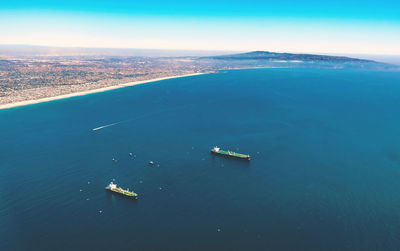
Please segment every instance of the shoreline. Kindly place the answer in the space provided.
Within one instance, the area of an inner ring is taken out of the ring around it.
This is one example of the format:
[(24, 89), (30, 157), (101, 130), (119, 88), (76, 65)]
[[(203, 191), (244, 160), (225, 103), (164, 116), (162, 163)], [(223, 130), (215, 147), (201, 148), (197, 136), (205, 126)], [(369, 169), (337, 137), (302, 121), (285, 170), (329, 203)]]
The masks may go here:
[(85, 91), (82, 91), (66, 94), (56, 96), (37, 99), (31, 100), (20, 101), (13, 103), (4, 104), (0, 105), (0, 110), (5, 109), (29, 105), (57, 100), (62, 99), (91, 94), (96, 93), (103, 92), (116, 89), (132, 86), (148, 83), (160, 81), (170, 79), (186, 77), (208, 74), (211, 72), (205, 73), (196, 73), (181, 75), (177, 75), (157, 78), (137, 81), (120, 84), (112, 86), (89, 90)]

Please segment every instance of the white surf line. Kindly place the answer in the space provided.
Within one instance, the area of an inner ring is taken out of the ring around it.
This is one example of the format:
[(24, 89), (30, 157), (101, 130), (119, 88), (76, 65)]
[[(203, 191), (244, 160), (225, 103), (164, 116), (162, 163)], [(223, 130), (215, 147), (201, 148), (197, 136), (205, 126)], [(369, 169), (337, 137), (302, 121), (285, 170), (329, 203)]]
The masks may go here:
[(121, 123), (122, 122), (118, 122), (114, 123), (102, 126), (95, 128), (91, 129), (94, 131), (95, 131), (108, 127)]
[(45, 102), (61, 99), (70, 98), (72, 97), (85, 95), (112, 90), (126, 87), (131, 86), (160, 81), (169, 79), (180, 78), (199, 75), (212, 73), (214, 72), (207, 72), (203, 73), (196, 73), (180, 75), (169, 76), (157, 78), (126, 83), (121, 84), (117, 84), (113, 86), (104, 87), (96, 89), (83, 91), (73, 92), (75, 93), (64, 94), (57, 96), (41, 98), (36, 99), (32, 100), (21, 101), (13, 102), (15, 103), (0, 104), (0, 110), (3, 109), (13, 108), (14, 107), (30, 105)]

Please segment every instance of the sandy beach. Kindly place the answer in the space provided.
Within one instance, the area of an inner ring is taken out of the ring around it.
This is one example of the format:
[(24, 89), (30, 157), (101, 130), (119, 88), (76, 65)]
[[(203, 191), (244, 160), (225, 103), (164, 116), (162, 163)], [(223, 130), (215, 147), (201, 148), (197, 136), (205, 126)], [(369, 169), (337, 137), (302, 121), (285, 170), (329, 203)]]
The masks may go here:
[(13, 103), (5, 104), (0, 105), (0, 109), (6, 109), (15, 107), (28, 105), (35, 104), (43, 102), (47, 102), (55, 100), (73, 97), (78, 96), (86, 95), (94, 93), (102, 92), (116, 89), (121, 88), (137, 85), (153, 82), (176, 78), (179, 78), (206, 74), (208, 73), (192, 73), (194, 74), (178, 75), (165, 77), (157, 78), (146, 80), (131, 82), (102, 88), (84, 91), (77, 92), (73, 93), (50, 97), (42, 98), (39, 99), (22, 101)]

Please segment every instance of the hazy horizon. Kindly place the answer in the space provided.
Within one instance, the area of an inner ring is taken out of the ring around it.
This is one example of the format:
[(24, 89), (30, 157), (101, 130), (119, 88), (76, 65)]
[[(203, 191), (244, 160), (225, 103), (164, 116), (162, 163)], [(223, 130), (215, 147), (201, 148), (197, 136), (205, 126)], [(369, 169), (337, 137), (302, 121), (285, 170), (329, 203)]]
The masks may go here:
[(90, 55), (111, 56), (158, 56), (162, 57), (175, 56), (177, 57), (182, 56), (208, 56), (224, 54), (238, 53), (245, 52), (243, 51), (210, 50), (179, 50), (151, 48), (129, 48), (95, 47), (89, 47), (47, 46), (41, 45), (19, 44), (0, 44), (0, 57), (2, 53), (8, 53), (16, 55), (27, 55), (31, 56), (33, 55), (37, 56), (43, 53), (47, 56), (51, 55), (64, 56)]
[[(137, 56), (160, 57), (174, 57), (207, 56), (224, 55), (249, 52), (250, 51), (238, 51), (216, 50), (183, 50), (140, 48), (112, 48), (90, 47), (72, 47), (50, 46), (37, 45), (19, 44), (0, 44), (0, 56)], [(317, 52), (313, 53), (309, 52), (277, 51), (265, 50), (267, 51), (283, 53), (292, 53), (315, 54), (337, 56), (343, 56), (377, 61), (387, 63), (400, 65), (400, 55), (368, 54), (340, 53), (335, 53)]]

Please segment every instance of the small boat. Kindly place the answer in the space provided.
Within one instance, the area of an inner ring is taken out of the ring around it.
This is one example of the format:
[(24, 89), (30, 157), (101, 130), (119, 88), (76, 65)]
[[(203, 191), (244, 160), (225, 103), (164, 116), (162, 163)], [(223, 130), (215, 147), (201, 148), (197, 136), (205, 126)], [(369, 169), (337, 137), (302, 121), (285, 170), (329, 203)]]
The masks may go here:
[(154, 165), (154, 162), (153, 161), (149, 161), (150, 166), (151, 165)]
[(134, 153), (129, 153), (129, 157), (130, 155), (132, 158), (133, 154)]

